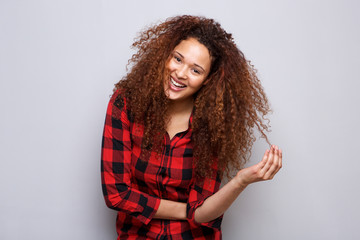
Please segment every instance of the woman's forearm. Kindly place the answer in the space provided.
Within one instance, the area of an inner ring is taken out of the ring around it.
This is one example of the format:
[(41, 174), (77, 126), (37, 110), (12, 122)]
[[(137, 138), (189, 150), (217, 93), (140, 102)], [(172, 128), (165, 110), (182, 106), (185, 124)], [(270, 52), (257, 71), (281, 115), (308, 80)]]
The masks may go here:
[(169, 200), (161, 199), (160, 204), (156, 213), (153, 218), (161, 219), (178, 220), (186, 220), (186, 203), (181, 202), (177, 202)]
[(235, 200), (241, 192), (245, 189), (247, 185), (240, 184), (233, 179), (226, 184), (217, 192), (211, 196), (206, 199), (202, 205), (195, 210), (195, 215), (194, 217), (196, 222), (201, 223), (208, 222), (217, 218), (223, 214), (230, 206)]
[[(231, 205), (246, 186), (240, 185), (233, 180), (232, 180), (225, 185), (217, 192), (205, 200), (205, 201), (201, 206), (196, 209), (195, 214), (195, 221), (199, 223), (208, 222), (222, 215)], [(154, 218), (160, 219), (179, 220), (186, 220), (186, 203), (181, 202), (177, 202), (169, 200), (161, 199), (160, 204)]]
[[(212, 221), (222, 215), (231, 205), (242, 191), (250, 184), (255, 182), (268, 180), (272, 179), (282, 166), (282, 151), (278, 147), (273, 145), (270, 150), (266, 151), (263, 158), (259, 163), (247, 168), (241, 169), (231, 181), (224, 185), (221, 189), (205, 200), (203, 204), (196, 209), (194, 217), (196, 222), (201, 223)], [(177, 220), (186, 220), (186, 203), (178, 202), (162, 199), (154, 218)]]
[(277, 146), (273, 145), (270, 150), (266, 150), (262, 160), (259, 163), (247, 168), (241, 169), (236, 175), (233, 179), (224, 186), (217, 192), (211, 196), (206, 199), (202, 205), (195, 210), (195, 221), (200, 223), (207, 222), (215, 219), (223, 214), (230, 206), (235, 200), (238, 196), (246, 187), (248, 185), (255, 182), (269, 180), (273, 178), (275, 174), (279, 171), (282, 166), (282, 152)]

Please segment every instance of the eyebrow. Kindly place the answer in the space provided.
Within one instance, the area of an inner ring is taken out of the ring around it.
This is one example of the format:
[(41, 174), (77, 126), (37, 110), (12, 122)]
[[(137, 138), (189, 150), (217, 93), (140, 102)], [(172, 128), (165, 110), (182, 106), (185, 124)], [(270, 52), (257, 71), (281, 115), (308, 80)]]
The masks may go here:
[[(199, 65), (195, 63), (194, 64), (194, 65), (200, 68), (205, 72), (206, 72), (203, 67), (202, 67)], [(185, 57), (180, 53), (178, 51), (174, 51), (181, 56), (183, 58)]]

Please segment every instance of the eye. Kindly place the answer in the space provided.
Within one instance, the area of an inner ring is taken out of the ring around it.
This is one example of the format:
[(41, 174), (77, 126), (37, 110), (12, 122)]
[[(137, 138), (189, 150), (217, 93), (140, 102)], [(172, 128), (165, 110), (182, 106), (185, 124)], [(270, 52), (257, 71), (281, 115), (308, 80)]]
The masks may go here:
[(195, 69), (193, 69), (193, 72), (197, 74), (201, 74), (201, 72), (199, 70)]
[(179, 57), (175, 56), (174, 57), (175, 61), (177, 62), (181, 62), (181, 59)]

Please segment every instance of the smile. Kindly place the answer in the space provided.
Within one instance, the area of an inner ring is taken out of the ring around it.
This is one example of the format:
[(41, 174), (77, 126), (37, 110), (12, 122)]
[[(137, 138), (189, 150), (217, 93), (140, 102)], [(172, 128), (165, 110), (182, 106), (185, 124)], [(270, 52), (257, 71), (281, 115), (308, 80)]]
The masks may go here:
[(187, 86), (182, 84), (181, 84), (175, 80), (171, 77), (170, 76), (170, 81), (172, 85), (178, 88), (184, 88)]

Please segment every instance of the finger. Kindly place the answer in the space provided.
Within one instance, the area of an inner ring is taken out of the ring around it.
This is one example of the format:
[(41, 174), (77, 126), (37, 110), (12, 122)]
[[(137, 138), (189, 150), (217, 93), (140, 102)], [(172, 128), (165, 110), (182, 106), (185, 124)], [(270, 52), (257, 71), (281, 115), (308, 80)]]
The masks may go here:
[(283, 150), (279, 149), (279, 157), (278, 170), (277, 168), (276, 173), (282, 168), (282, 151)]
[(272, 146), (268, 155), (268, 158), (265, 165), (264, 166), (260, 171), (260, 175), (263, 176), (264, 176), (264, 174), (268, 171), (272, 164), (274, 155), (274, 146)]
[(282, 151), (280, 148), (279, 151), (278, 156), (279, 154), (278, 160), (279, 158), (278, 166), (271, 176), (270, 175), (271, 180), (277, 173), (281, 168), (282, 166)]
[(264, 167), (268, 159), (269, 155), (269, 150), (267, 149), (264, 154), (262, 160), (258, 163), (258, 167), (261, 169)]
[(277, 172), (280, 168), (279, 167), (280, 157), (279, 150), (277, 146), (275, 146), (274, 155), (273, 163), (272, 164), (266, 173), (265, 172), (264, 179), (272, 179)]

